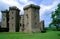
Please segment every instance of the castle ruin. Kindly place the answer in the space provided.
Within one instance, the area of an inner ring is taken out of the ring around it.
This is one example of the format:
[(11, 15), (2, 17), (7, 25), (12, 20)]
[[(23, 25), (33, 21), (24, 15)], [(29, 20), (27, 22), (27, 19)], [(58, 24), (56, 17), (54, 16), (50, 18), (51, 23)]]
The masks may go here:
[[(9, 7), (9, 10), (1, 11), (2, 13), (2, 21), (1, 28), (5, 28), (9, 30), (6, 31), (11, 32), (19, 32), (32, 33), (41, 32), (41, 31), (39, 20), (39, 12), (40, 6), (32, 4), (31, 4), (27, 6), (26, 6), (23, 8), (24, 12), (24, 14), (23, 15), (19, 15), (20, 10), (16, 7), (15, 6)], [(42, 26), (44, 26), (44, 25), (40, 25)], [(41, 21), (41, 23), (42, 23), (42, 22)]]

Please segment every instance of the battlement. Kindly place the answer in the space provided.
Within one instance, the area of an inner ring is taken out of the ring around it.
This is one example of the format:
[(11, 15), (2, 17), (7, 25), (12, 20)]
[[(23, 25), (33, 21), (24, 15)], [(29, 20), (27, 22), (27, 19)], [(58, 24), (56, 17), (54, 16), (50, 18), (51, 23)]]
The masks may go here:
[(40, 6), (32, 4), (31, 4), (29, 5), (28, 5), (23, 8), (24, 10), (29, 8), (33, 8), (40, 9)]
[(6, 9), (7, 10), (0, 11), (3, 13), (8, 13), (10, 12)]
[(21, 11), (15, 6), (11, 6), (13, 7), (9, 7), (9, 10), (14, 10)]

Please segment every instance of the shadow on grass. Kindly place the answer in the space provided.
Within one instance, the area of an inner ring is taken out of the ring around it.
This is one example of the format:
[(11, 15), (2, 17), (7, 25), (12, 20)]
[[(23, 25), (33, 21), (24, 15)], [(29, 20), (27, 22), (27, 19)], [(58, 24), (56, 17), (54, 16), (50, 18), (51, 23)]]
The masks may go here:
[(57, 35), (60, 36), (60, 34)]

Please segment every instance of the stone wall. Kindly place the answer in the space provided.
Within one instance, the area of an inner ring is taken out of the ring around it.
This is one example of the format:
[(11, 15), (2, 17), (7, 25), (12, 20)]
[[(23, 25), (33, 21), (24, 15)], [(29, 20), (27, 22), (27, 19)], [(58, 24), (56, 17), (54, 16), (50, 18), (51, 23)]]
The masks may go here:
[(41, 21), (40, 24), (40, 30), (43, 31), (44, 31), (44, 21)]
[(20, 25), (19, 30), (20, 32), (24, 32), (24, 15), (20, 15), (20, 23), (19, 27)]

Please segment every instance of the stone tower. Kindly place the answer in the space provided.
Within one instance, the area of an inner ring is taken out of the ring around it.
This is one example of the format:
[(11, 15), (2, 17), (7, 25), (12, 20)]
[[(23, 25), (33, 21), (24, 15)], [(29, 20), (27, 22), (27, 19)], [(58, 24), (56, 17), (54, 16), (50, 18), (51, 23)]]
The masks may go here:
[(20, 11), (17, 7), (13, 6), (11, 7), (9, 7), (9, 32), (18, 32), (19, 30), (19, 11)]
[(40, 28), (41, 32), (44, 31), (44, 20), (40, 22)]
[(1, 28), (8, 29), (9, 31), (9, 22), (8, 24), (9, 18), (9, 11), (7, 10), (1, 11), (2, 13), (2, 21)]
[(33, 31), (33, 33), (38, 32), (40, 32), (39, 19), (39, 11), (40, 7), (36, 5), (32, 4), (29, 5), (25, 7), (24, 8), (24, 32), (28, 33), (32, 33)]

